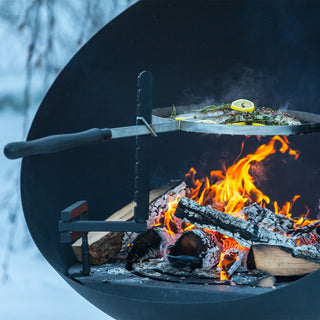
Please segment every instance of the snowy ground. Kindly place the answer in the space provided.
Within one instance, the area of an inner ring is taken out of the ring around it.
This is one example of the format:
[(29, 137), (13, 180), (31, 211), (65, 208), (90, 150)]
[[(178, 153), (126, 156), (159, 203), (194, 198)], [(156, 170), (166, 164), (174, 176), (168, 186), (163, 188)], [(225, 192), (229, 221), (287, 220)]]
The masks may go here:
[[(26, 226), (20, 209), (15, 227), (18, 232), (14, 235), (13, 244), (13, 250), (9, 256), (9, 260), (6, 254), (6, 250), (10, 233), (10, 223), (8, 220), (8, 216), (3, 210), (0, 215), (0, 240), (1, 244), (0, 251), (0, 319), (9, 320), (26, 320), (43, 319), (47, 320), (66, 319), (93, 319), (97, 320), (108, 319), (112, 319), (89, 303), (72, 289), (56, 272), (46, 261), (40, 254), (33, 243), (29, 244), (26, 248), (25, 242), (30, 239), (27, 233)], [(8, 180), (8, 170), (19, 172), (19, 161), (10, 161), (5, 158), (2, 153), (3, 146), (9, 141), (21, 139), (22, 115), (11, 111), (5, 111), (0, 113), (0, 146), (1, 150), (0, 159), (0, 183), (3, 197), (8, 189), (16, 193), (15, 199), (17, 198), (18, 190), (13, 174)], [(8, 269), (7, 280), (3, 279), (5, 275), (2, 266), (7, 261), (9, 262)], [(5, 227), (9, 224), (9, 228)]]
[[(13, 14), (11, 23), (2, 18), (0, 11), (0, 202), (1, 206), (0, 219), (0, 320), (33, 320), (38, 319), (51, 320), (62, 319), (66, 320), (73, 319), (93, 319), (97, 320), (112, 319), (85, 300), (69, 286), (43, 258), (32, 241), (25, 223), (20, 203), (19, 182), (20, 160), (11, 161), (5, 158), (2, 151), (5, 144), (9, 142), (24, 139), (24, 135), (22, 131), (23, 119), (21, 108), (25, 79), (25, 65), (27, 50), (29, 42), (29, 33), (17, 33), (17, 21), (21, 8), (30, 0), (0, 0), (0, 10), (9, 11), (11, 7)], [(58, 0), (55, 1), (57, 13), (56, 18), (57, 35), (67, 44), (58, 47), (59, 55), (57, 63), (61, 67), (67, 63), (77, 49), (76, 43), (78, 35), (75, 31), (79, 29), (79, 19), (71, 19), (69, 15), (78, 14), (81, 18), (83, 3), (79, 2), (67, 2)], [(32, 83), (32, 107), (28, 117), (29, 126), (35, 112), (45, 92), (45, 88), (49, 83), (44, 86), (41, 74), (36, 75)], [(135, 1), (120, 0), (116, 2), (112, 0), (104, 0), (103, 5), (106, 21), (119, 13)], [(20, 111), (12, 111), (15, 106), (20, 106)], [(84, 41), (93, 34), (85, 34)], [(94, 26), (98, 29), (102, 26)]]

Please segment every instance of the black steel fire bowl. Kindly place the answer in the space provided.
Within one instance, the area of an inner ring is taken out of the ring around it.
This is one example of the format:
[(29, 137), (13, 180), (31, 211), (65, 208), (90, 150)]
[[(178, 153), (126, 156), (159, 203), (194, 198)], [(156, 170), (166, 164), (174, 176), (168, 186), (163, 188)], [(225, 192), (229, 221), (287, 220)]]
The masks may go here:
[[(167, 1), (141, 1), (131, 7), (104, 27), (83, 47), (62, 71), (42, 102), (29, 131), (28, 141), (50, 135), (71, 133), (94, 128), (110, 128), (134, 125), (136, 120), (136, 77), (143, 70), (151, 70), (154, 76), (153, 107), (200, 104), (206, 101), (221, 103), (243, 97), (254, 101), (258, 105), (287, 105), (290, 109), (319, 114), (320, 58), (320, 1)], [(21, 193), (23, 208), (28, 226), (34, 240), (44, 257), (71, 286), (97, 307), (117, 319), (320, 319), (318, 308), (320, 272), (315, 272), (288, 285), (267, 291), (253, 288), (168, 283), (152, 280), (134, 281), (115, 279), (105, 282), (77, 282), (67, 275), (67, 269), (77, 262), (69, 244), (61, 244), (58, 226), (61, 210), (80, 200), (88, 200), (90, 220), (103, 220), (133, 200), (134, 187), (135, 137), (129, 137), (100, 144), (87, 146), (57, 153), (32, 156), (23, 159), (21, 175)], [(190, 164), (203, 162), (204, 157), (216, 164), (227, 145), (230, 151), (238, 150), (242, 137), (219, 137), (192, 133), (170, 132), (152, 138), (150, 159), (152, 166), (150, 187), (155, 188), (173, 178), (182, 178)], [(294, 142), (309, 155), (310, 164), (302, 169), (305, 177), (320, 176), (317, 166), (319, 137), (314, 135), (294, 137)], [(319, 193), (309, 193), (310, 201), (316, 203)], [(308, 180), (307, 187), (320, 188)]]

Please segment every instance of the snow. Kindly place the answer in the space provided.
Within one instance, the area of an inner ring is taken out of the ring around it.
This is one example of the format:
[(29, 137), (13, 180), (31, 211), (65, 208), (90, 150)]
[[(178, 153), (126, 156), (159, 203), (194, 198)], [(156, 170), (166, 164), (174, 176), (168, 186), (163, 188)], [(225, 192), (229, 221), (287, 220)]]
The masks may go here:
[[(5, 158), (2, 151), (5, 144), (9, 142), (25, 139), (23, 129), (23, 116), (21, 111), (8, 108), (6, 97), (14, 98), (16, 104), (21, 105), (26, 77), (25, 64), (30, 34), (18, 32), (15, 24), (2, 19), (0, 13), (0, 201), (1, 205), (0, 222), (0, 319), (8, 320), (61, 319), (93, 319), (97, 320), (113, 319), (89, 303), (68, 285), (41, 255), (33, 242), (26, 226), (22, 211), (19, 192), (19, 186), (20, 160), (9, 160)], [(57, 14), (57, 36), (69, 45), (58, 47), (57, 64), (61, 67), (67, 63), (77, 49), (76, 42), (78, 36), (74, 31), (79, 19), (69, 19), (73, 9), (79, 9), (77, 14), (81, 17), (81, 4), (77, 2), (72, 3), (56, 0)], [(37, 71), (32, 82), (32, 105), (28, 115), (29, 125), (40, 102), (53, 77), (44, 86), (41, 72)], [(123, 10), (128, 4), (127, 0), (120, 0), (116, 2), (109, 0), (105, 0), (105, 6), (108, 12), (107, 21)], [(10, 4), (18, 19), (18, 12), (29, 0), (15, 0), (11, 2), (0, 0), (0, 10)], [(84, 34), (84, 43), (96, 30), (91, 30), (92, 34)], [(96, 26), (97, 31), (101, 26)], [(131, 4), (136, 1), (132, 0)]]
[(5, 284), (0, 284), (0, 297), (1, 301), (0, 312), (0, 319), (20, 320), (21, 319), (27, 320), (42, 319), (48, 320), (65, 319), (92, 319), (99, 320), (112, 319), (92, 305), (74, 291), (55, 271), (40, 255), (35, 248), (30, 248), (24, 252), (14, 254), (10, 266), (10, 272), (13, 278)]
[[(26, 226), (22, 214), (20, 204), (17, 225), (14, 225), (14, 230), (17, 228), (14, 240), (13, 250), (8, 257), (6, 251), (11, 229), (6, 227), (8, 223), (7, 215), (2, 211), (0, 217), (0, 240), (2, 244), (0, 248), (0, 319), (17, 320), (52, 319), (93, 319), (97, 320), (113, 319), (89, 303), (72, 289), (45, 260), (38, 251), (33, 242), (26, 247), (25, 242), (26, 238), (30, 241), (32, 241), (26, 233)], [(10, 141), (16, 140), (21, 138), (22, 117), (21, 114), (8, 110), (0, 112), (0, 145), (2, 149), (5, 144)], [(9, 169), (16, 175), (19, 173), (20, 160), (11, 161), (5, 158), (1, 151), (0, 158), (0, 184), (2, 187), (2, 196), (8, 191), (16, 192), (12, 202), (19, 201), (18, 196), (18, 186), (14, 179), (7, 179), (7, 173)], [(7, 277), (1, 266), (9, 260)]]

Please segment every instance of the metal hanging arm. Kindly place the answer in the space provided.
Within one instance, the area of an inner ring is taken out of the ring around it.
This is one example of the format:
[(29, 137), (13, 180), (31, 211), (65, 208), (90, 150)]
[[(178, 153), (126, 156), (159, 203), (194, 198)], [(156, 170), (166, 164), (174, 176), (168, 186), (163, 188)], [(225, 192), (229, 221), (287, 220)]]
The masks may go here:
[(87, 145), (104, 142), (113, 139), (125, 138), (130, 137), (148, 135), (156, 136), (160, 133), (170, 132), (179, 130), (179, 122), (176, 121), (172, 122), (168, 122), (158, 123), (151, 125), (142, 117), (137, 120), (143, 120), (144, 125), (129, 126), (116, 128), (92, 129), (76, 133), (53, 135), (38, 139), (24, 142), (14, 142), (7, 144), (4, 148), (4, 154), (9, 159), (15, 159), (40, 154), (56, 153), (65, 150)]

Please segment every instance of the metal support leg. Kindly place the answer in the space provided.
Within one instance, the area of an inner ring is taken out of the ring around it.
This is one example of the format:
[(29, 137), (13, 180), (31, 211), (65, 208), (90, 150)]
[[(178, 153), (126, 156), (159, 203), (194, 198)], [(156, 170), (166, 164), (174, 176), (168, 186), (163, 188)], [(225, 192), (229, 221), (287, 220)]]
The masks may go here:
[[(134, 209), (134, 221), (138, 223), (145, 223), (148, 218), (149, 204), (150, 174), (150, 156), (151, 136), (136, 136), (136, 152), (135, 159), (136, 157), (135, 170), (135, 199), (136, 205)], [(149, 123), (151, 123), (152, 115), (152, 87), (153, 83), (152, 74), (144, 70), (138, 77), (137, 106), (137, 114), (136, 125), (143, 124), (140, 117), (142, 117)]]
[(88, 276), (90, 275), (90, 271), (89, 254), (88, 237), (88, 233), (86, 233), (82, 235), (82, 242), (81, 246), (82, 256), (82, 273), (84, 276)]

